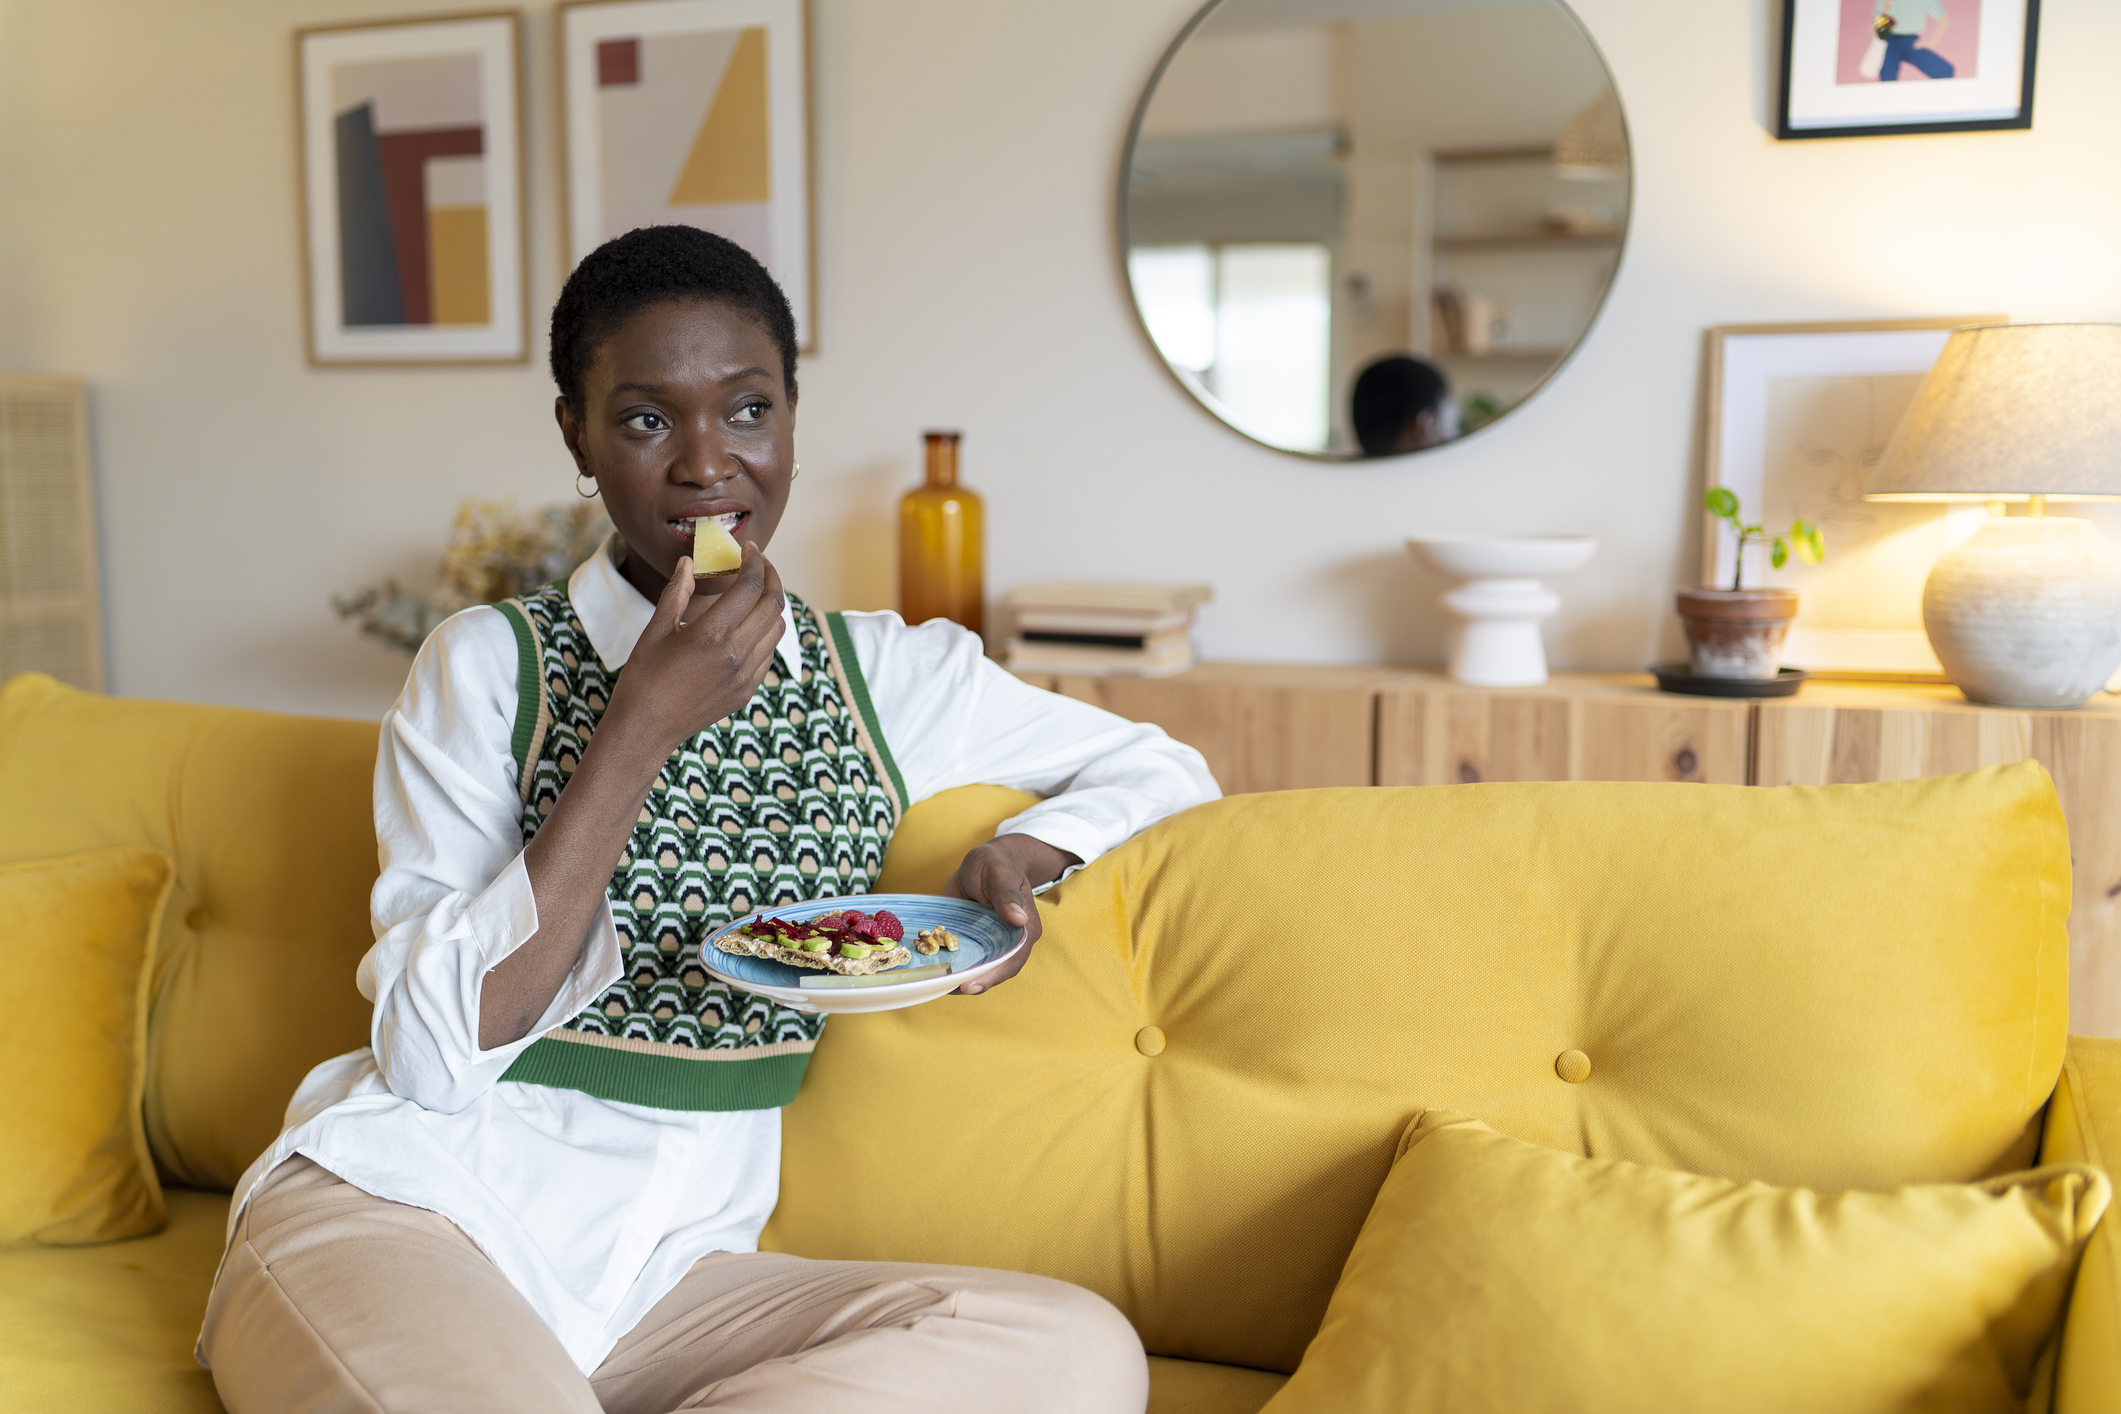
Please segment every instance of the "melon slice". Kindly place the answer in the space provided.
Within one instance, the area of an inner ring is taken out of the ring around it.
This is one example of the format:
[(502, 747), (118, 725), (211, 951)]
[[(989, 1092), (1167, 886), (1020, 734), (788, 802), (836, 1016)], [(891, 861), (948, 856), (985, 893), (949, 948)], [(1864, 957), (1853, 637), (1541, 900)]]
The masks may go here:
[(705, 516), (695, 520), (695, 542), (692, 556), (696, 575), (712, 575), (736, 570), (741, 566), (742, 549), (719, 521)]

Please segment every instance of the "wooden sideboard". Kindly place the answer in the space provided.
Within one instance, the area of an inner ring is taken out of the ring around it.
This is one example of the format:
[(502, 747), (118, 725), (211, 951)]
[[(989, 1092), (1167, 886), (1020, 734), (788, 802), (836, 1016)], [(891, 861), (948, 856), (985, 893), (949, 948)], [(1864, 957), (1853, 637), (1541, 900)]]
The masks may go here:
[(1747, 785), (1854, 783), (1947, 774), (2030, 758), (2041, 762), (2053, 777), (2069, 824), (2074, 867), (2071, 1027), (2080, 1034), (2121, 1036), (2121, 698), (2102, 694), (2075, 711), (2032, 711), (1971, 705), (1949, 686), (1812, 682), (1792, 698), (1764, 700), (1690, 698), (1660, 693), (1646, 674), (1564, 674), (1537, 688), (1487, 689), (1458, 684), (1440, 673), (1410, 669), (1214, 663), (1162, 679), (1029, 676), (1032, 683), (1162, 728), (1201, 751), (1225, 793), (1316, 787), (1552, 780), (1687, 781)]

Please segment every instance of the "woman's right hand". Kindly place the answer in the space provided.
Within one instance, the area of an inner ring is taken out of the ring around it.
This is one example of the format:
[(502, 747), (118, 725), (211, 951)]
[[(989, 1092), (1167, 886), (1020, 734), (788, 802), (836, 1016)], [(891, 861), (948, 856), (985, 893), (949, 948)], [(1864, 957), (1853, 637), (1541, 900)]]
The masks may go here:
[(774, 568), (754, 543), (746, 542), (740, 567), (712, 605), (686, 623), (683, 618), (696, 593), (691, 557), (681, 557), (619, 679), (600, 729), (615, 727), (653, 751), (656, 768), (685, 741), (745, 706), (758, 689), (784, 630), (782, 585)]

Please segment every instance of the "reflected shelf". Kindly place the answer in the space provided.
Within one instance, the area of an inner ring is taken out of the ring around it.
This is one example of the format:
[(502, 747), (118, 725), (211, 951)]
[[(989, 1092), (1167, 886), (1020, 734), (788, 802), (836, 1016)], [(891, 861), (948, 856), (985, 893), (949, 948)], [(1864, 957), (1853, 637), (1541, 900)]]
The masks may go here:
[(1614, 230), (1585, 232), (1532, 232), (1492, 235), (1438, 236), (1433, 247), (1440, 252), (1458, 252), (1528, 250), (1549, 250), (1563, 248), (1616, 248), (1622, 243), (1623, 231)]
[(1479, 353), (1460, 351), (1440, 351), (1425, 355), (1438, 361), (1451, 362), (1522, 362), (1557, 363), (1569, 350), (1559, 346), (1495, 347)]

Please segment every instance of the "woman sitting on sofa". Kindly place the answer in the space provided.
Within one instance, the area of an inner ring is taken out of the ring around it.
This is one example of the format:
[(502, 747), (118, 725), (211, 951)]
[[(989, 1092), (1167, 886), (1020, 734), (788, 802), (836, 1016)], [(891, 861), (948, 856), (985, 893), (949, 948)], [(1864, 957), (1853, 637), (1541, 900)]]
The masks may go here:
[[(428, 640), (383, 728), (375, 791), (381, 870), (359, 985), (375, 1005), (371, 1046), (313, 1070), (290, 1105), (287, 1131), (245, 1176), (199, 1346), (229, 1410), (641, 1411), (1130, 1411), (1146, 1404), (1146, 1361), (1127, 1321), (1095, 1295), (1047, 1278), (977, 1269), (812, 1261), (755, 1251), (777, 1195), (781, 1106), (792, 1099), (823, 1021), (708, 978), (698, 950), (714, 926), (762, 906), (868, 891), (903, 810), (937, 791), (985, 781), (1045, 795), (965, 857), (950, 886), (1037, 935), (1036, 890), (1155, 821), (1218, 794), (1200, 756), (1157, 731), (1019, 683), (983, 657), (979, 638), (943, 620), (909, 627), (891, 613), (824, 615), (784, 592), (765, 554), (795, 482), (796, 335), (787, 301), (761, 265), (729, 241), (688, 227), (637, 230), (594, 251), (569, 278), (551, 318), (558, 423), (581, 476), (601, 492), (617, 533), (562, 585), (455, 616)], [(745, 548), (734, 580), (696, 583), (688, 551), (703, 517), (719, 519)]]

